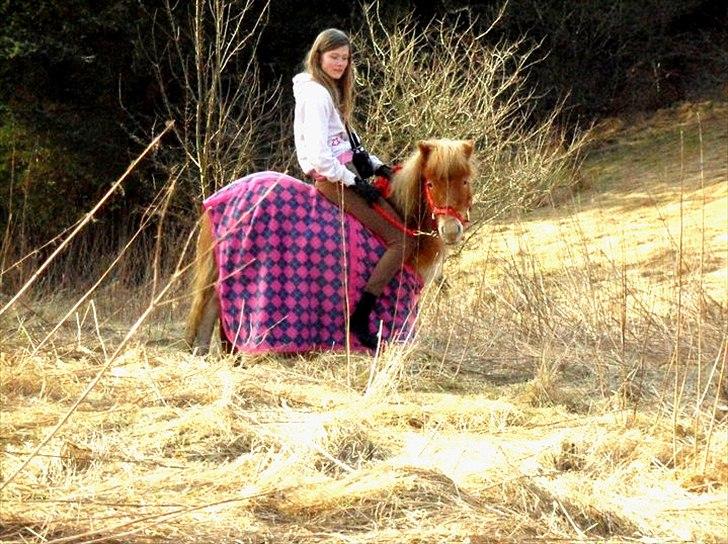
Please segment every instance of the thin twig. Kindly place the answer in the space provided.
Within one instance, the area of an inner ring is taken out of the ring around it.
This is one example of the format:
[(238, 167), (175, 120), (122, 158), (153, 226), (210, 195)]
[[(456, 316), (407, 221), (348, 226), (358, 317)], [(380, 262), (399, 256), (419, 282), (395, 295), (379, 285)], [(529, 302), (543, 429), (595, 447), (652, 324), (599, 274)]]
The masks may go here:
[(115, 182), (107, 192), (77, 225), (69, 235), (46, 260), (33, 275), (0, 311), (1, 317), (22, 295), (37, 279), (70, 242), (93, 218), (96, 213), (116, 191), (129, 175), (151, 150), (155, 149), (161, 139), (174, 125), (174, 121), (168, 121), (165, 128), (129, 166), (122, 176)]

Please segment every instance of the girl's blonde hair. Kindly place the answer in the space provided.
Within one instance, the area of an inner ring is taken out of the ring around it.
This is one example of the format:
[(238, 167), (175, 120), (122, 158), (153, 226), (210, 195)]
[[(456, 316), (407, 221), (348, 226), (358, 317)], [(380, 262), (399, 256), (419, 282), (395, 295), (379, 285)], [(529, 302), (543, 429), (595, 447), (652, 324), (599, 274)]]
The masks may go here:
[[(354, 104), (353, 82), (355, 70), (350, 39), (343, 31), (334, 28), (330, 28), (321, 32), (316, 38), (305, 59), (305, 70), (312, 75), (313, 79), (323, 85), (329, 91), (335, 104), (341, 115), (344, 122), (349, 123)], [(338, 80), (334, 80), (324, 72), (321, 66), (321, 58), (324, 53), (341, 47), (346, 45), (349, 49), (349, 61), (343, 74)]]

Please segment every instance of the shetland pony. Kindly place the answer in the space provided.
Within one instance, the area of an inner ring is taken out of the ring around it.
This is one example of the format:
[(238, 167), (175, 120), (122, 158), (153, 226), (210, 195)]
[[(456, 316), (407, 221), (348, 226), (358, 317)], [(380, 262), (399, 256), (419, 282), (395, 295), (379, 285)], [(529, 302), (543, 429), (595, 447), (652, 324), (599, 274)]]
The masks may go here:
[[(205, 200), (194, 265), (194, 296), (187, 323), (186, 342), (195, 353), (207, 354), (215, 322), (219, 320), (221, 341), (225, 351), (298, 352), (341, 347), (347, 344), (349, 307), (355, 303), (384, 246), (353, 217), (343, 213), (309, 185), (277, 172), (260, 172), (235, 181)], [(411, 258), (380, 298), (383, 305), (373, 317), (375, 329), (378, 322), (384, 324), (381, 339), (392, 339), (411, 330), (416, 302), (424, 277), (429, 279), (443, 257), (444, 246), (461, 241), (472, 199), (471, 188), (473, 141), (440, 139), (419, 141), (416, 150), (393, 175), (388, 200), (403, 218), (402, 235), (416, 236), (416, 248)]]

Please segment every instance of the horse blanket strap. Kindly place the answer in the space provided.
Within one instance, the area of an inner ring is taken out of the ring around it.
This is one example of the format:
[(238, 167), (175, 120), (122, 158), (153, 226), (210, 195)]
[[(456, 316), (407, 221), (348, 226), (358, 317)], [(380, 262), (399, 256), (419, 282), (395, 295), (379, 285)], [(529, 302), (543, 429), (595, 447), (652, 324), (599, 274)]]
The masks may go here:
[[(267, 171), (249, 175), (225, 187), (207, 199), (203, 205), (210, 217), (216, 242), (214, 250), (219, 272), (217, 288), (220, 304), (223, 330), (229, 341), (241, 352), (299, 352), (315, 350), (344, 349), (346, 345), (346, 318), (359, 299), (372, 269), (384, 252), (386, 246), (352, 216), (345, 214), (322, 196), (310, 185), (281, 173)], [(378, 299), (370, 321), (371, 330), (377, 330), (381, 321), (383, 340), (405, 340), (412, 334), (418, 298), (424, 282), (412, 268), (404, 267)], [(352, 334), (350, 347), (354, 350), (364, 350)]]

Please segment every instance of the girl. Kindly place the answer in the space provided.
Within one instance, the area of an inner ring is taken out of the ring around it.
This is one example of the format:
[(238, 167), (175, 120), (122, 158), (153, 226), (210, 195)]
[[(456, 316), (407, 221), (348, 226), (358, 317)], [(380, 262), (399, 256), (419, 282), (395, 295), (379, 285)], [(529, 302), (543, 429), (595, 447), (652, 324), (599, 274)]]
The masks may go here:
[(392, 171), (374, 156), (370, 154), (371, 164), (358, 166), (360, 171), (356, 173), (351, 165), (352, 151), (347, 131), (355, 101), (353, 86), (354, 67), (350, 40), (345, 33), (337, 29), (326, 29), (317, 36), (305, 60), (305, 71), (293, 77), (293, 88), (295, 101), (294, 130), (296, 152), (299, 163), (306, 175), (313, 179), (317, 190), (330, 201), (355, 217), (383, 241), (387, 249), (373, 270), (362, 295), (350, 317), (350, 329), (364, 347), (376, 349), (377, 337), (369, 330), (369, 318), (377, 299), (390, 281), (410, 257), (414, 248), (413, 241), (377, 213), (371, 206), (375, 202), (396, 219), (400, 215), (383, 199), (374, 187), (362, 179), (375, 174), (389, 177)]

